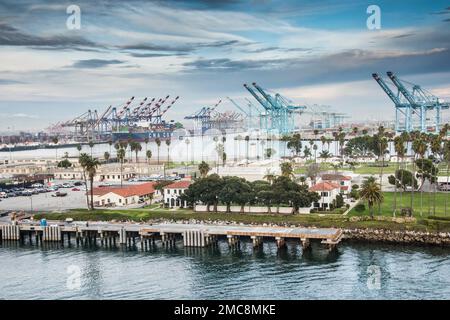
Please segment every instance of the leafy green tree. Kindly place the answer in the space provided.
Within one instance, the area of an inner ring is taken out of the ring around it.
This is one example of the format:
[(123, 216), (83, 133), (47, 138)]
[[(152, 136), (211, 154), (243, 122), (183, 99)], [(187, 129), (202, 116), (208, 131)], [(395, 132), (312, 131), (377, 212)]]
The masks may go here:
[(287, 148), (292, 152), (298, 157), (302, 149), (302, 146), (301, 135), (297, 133), (296, 133), (291, 136), (290, 137), (287, 143)]
[(67, 159), (65, 159), (63, 160), (59, 162), (58, 161), (57, 167), (66, 169), (70, 167), (72, 167), (72, 163)]

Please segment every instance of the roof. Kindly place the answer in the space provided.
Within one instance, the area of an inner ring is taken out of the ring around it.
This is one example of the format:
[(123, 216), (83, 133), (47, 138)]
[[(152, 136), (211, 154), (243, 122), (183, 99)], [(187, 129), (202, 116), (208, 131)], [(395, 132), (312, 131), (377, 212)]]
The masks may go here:
[(163, 189), (186, 189), (190, 186), (191, 182), (190, 180), (180, 180), (164, 187)]
[(114, 193), (120, 196), (124, 197), (137, 196), (141, 196), (156, 192), (154, 188), (155, 183), (151, 182), (147, 182), (149, 183), (145, 183), (137, 185), (129, 185), (122, 187), (109, 187), (93, 188), (93, 194), (98, 196), (102, 196), (108, 193)]
[(322, 180), (328, 180), (326, 181), (333, 180), (347, 180), (347, 181), (351, 180), (351, 178), (350, 176), (346, 176), (338, 174), (323, 174), (322, 176)]
[(348, 190), (348, 186), (341, 186), (341, 188), (340, 186), (341, 190)]
[(309, 191), (313, 191), (317, 192), (324, 191), (329, 191), (340, 188), (340, 186), (334, 183), (328, 182), (320, 182), (309, 188)]

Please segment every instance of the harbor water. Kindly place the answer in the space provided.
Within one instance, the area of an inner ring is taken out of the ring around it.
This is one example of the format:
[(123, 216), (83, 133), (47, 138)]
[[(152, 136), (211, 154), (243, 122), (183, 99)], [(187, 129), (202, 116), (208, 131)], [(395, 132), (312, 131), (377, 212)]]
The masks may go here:
[(0, 299), (225, 299), (450, 299), (450, 248), (368, 244), (342, 243), (337, 252), (329, 252), (319, 244), (314, 244), (311, 250), (303, 253), (298, 244), (288, 243), (287, 249), (278, 251), (274, 242), (266, 242), (263, 249), (254, 251), (250, 242), (242, 242), (240, 250), (230, 250), (225, 241), (221, 241), (218, 248), (184, 248), (179, 242), (174, 249), (164, 249), (158, 246), (146, 252), (135, 249), (117, 249), (45, 246), (39, 247), (14, 243), (1, 243), (0, 248)]

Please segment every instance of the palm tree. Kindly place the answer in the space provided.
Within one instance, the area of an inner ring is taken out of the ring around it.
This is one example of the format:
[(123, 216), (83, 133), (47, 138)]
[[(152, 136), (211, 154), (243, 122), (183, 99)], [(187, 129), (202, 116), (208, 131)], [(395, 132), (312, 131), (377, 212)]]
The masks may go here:
[[(383, 174), (385, 162), (385, 155), (387, 151), (388, 143), (388, 141), (386, 137), (382, 136), (379, 135), (378, 140), (379, 138), (379, 150), (382, 162), (381, 168), (380, 171), (380, 190), (382, 190)], [(381, 207), (379, 204), (379, 214), (381, 214)], [(380, 133), (378, 134), (382, 134), (384, 133)]]
[(138, 142), (132, 142), (131, 146), (131, 150), (135, 152), (135, 162), (138, 163), (138, 154), (142, 149), (142, 147), (140, 143)]
[(112, 148), (113, 142), (110, 138), (110, 140), (108, 140), (109, 150), (110, 156), (112, 153)]
[(120, 148), (117, 152), (117, 159), (119, 160), (120, 164), (120, 170), (121, 174), (120, 175), (121, 187), (123, 187), (123, 164), (125, 159), (126, 153), (124, 148)]
[(249, 159), (249, 142), (250, 138), (247, 134), (244, 139), (246, 142), (246, 165), (248, 165)]
[[(447, 140), (444, 145), (443, 156), (444, 154), (444, 159), (446, 162), (446, 171), (447, 177), (446, 186), (450, 185), (449, 184), (449, 179), (450, 171), (449, 173), (450, 155), (450, 140)], [(447, 214), (447, 210), (448, 196), (450, 193), (450, 192), (446, 192), (445, 203), (445, 207), (444, 212), (446, 216)]]
[(321, 149), (322, 153), (324, 150), (324, 146), (327, 140), (325, 136), (322, 135), (320, 138), (321, 144), (322, 144)]
[(58, 150), (58, 144), (59, 140), (58, 137), (54, 137), (53, 136), (52, 141), (55, 145), (56, 146), (55, 149), (55, 158), (57, 162), (58, 160), (57, 152)]
[(157, 139), (156, 137), (155, 142), (157, 146), (157, 162), (158, 166), (160, 164), (159, 161), (159, 154), (161, 143), (161, 141), (158, 137)]
[[(436, 135), (431, 138), (430, 149), (432, 153), (434, 158), (436, 158), (441, 155), (443, 150), (442, 147), (442, 139), (440, 135)], [(436, 211), (436, 203), (437, 183), (438, 185), (437, 178), (437, 172), (433, 172), (434, 176), (429, 180), (433, 183), (434, 187), (433, 208), (433, 215), (435, 215)], [(430, 189), (428, 194), (429, 200), (430, 198), (430, 191), (431, 193)], [(430, 206), (429, 208), (429, 214), (430, 212)]]
[[(401, 136), (396, 136), (394, 140), (394, 146), (397, 157), (397, 166), (395, 174), (394, 172), (394, 177), (396, 177), (396, 172), (398, 172), (400, 168), (399, 161), (401, 157), (402, 161), (402, 162), (406, 152), (404, 144), (404, 138)], [(393, 214), (395, 218), (395, 216), (397, 208), (397, 182), (395, 182), (395, 188), (394, 207)], [(401, 187), (400, 192), (400, 207), (402, 207), (403, 202), (402, 200), (403, 192)], [(402, 169), (400, 180), (402, 184), (403, 182), (403, 171)]]
[(147, 154), (149, 140), (148, 136), (147, 138), (146, 136), (144, 140), (145, 146), (145, 153)]
[(168, 139), (165, 141), (167, 148), (167, 165), (169, 165), (170, 161), (170, 149), (171, 141), (172, 140)]
[(91, 158), (93, 155), (93, 149), (94, 145), (93, 141), (89, 141), (89, 146), (91, 150), (91, 153), (90, 151), (91, 154)]
[(204, 161), (202, 161), (198, 166), (199, 171), (202, 178), (204, 178), (206, 177), (208, 173), (211, 169), (209, 165), (209, 164)]
[(88, 188), (86, 172), (86, 168), (88, 161), (89, 163), (90, 156), (85, 153), (81, 153), (79, 157), (79, 163), (83, 170), (83, 178), (86, 188), (86, 196), (87, 208), (90, 209), (89, 199), (88, 194)]
[(90, 200), (91, 210), (94, 210), (93, 193), (93, 181), (95, 176), (97, 172), (97, 169), (100, 164), (100, 162), (95, 158), (90, 157), (88, 161), (85, 164), (85, 169), (88, 175), (90, 183), (90, 194), (91, 198)]
[(375, 178), (371, 177), (373, 179), (366, 179), (363, 184), (361, 189), (360, 194), (361, 199), (367, 201), (369, 208), (371, 218), (373, 219), (374, 215), (373, 214), (373, 209), (374, 205), (379, 205), (382, 203), (383, 199), (383, 194), (382, 192), (379, 184), (375, 182)]
[(358, 131), (358, 127), (353, 127), (352, 131), (355, 136), (357, 135)]
[(77, 152), (78, 150), (79, 156), (80, 156), (82, 148), (82, 146), (83, 145), (79, 144), (76, 146)]
[(108, 162), (110, 158), (110, 153), (108, 152), (104, 152), (104, 158), (106, 162)]
[(146, 153), (147, 162), (149, 163), (152, 156), (152, 152), (151, 150), (147, 150)]
[(280, 164), (281, 174), (281, 176), (285, 177), (290, 178), (293, 176), (293, 171), (292, 164), (289, 162), (284, 162)]
[(266, 173), (263, 178), (266, 179), (272, 186), (273, 181), (275, 180), (276, 176), (274, 173), (269, 170), (267, 170)]
[[(420, 156), (422, 160), (422, 165), (420, 169), (423, 171), (423, 162), (424, 156), (427, 150), (427, 145), (424, 134), (419, 134), (419, 136), (414, 140), (412, 144), (412, 148), (415, 154)], [(420, 189), (421, 196), (420, 201), (421, 209), (420, 214), (422, 217), (423, 213), (423, 188), (424, 180), (425, 178), (423, 173), (422, 173)]]

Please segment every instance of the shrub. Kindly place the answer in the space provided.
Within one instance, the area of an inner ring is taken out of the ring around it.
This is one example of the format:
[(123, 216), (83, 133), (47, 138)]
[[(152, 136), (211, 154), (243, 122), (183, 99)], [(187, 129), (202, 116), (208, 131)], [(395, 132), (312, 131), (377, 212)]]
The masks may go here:
[(354, 209), (355, 209), (356, 212), (364, 212), (366, 209), (364, 204), (357, 204)]

